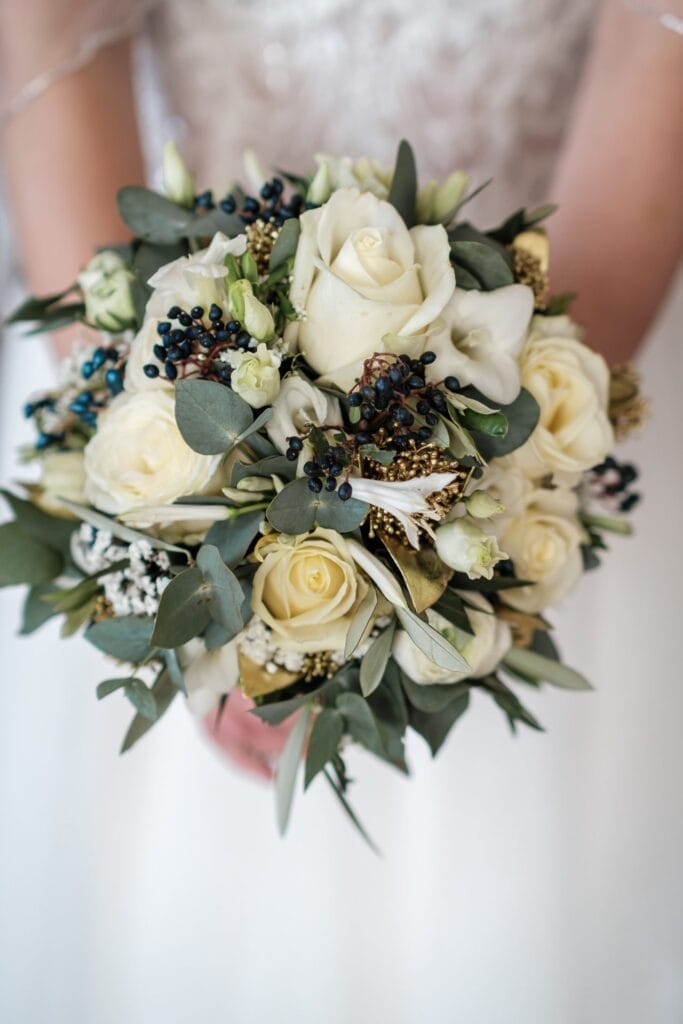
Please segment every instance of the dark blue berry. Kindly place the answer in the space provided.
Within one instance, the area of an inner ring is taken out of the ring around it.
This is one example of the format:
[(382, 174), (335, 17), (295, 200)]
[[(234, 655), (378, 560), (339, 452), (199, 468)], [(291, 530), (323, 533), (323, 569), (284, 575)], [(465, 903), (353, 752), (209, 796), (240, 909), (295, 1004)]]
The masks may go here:
[(214, 339), (212, 334), (207, 332), (200, 335), (199, 341), (201, 346), (208, 349), (212, 347), (214, 343)]
[(369, 402), (373, 402), (376, 398), (376, 393), (375, 388), (370, 385), (364, 385), (361, 390), (362, 397), (366, 399)]
[(352, 486), (347, 482), (343, 482), (339, 487), (337, 492), (339, 497), (342, 501), (348, 500), (352, 495)]
[(427, 414), (430, 410), (430, 406), (429, 402), (424, 399), (420, 399), (417, 403), (416, 407), (419, 414), (423, 415)]
[(619, 506), (620, 511), (625, 512), (630, 512), (640, 500), (640, 495), (634, 492), (633, 494), (627, 495), (621, 502)]
[(226, 325), (226, 329), (231, 333), (235, 333), (240, 330), (240, 325), (239, 321), (233, 319), (233, 320), (228, 321)]
[(274, 177), (271, 183), (272, 189), (274, 194), (279, 195), (284, 191), (284, 184), (282, 180), (278, 177)]
[(444, 382), (447, 389), (452, 392), (456, 392), (460, 390), (461, 385), (459, 380), (454, 376), (450, 375), (446, 377)]
[(407, 382), (408, 386), (411, 390), (418, 390), (424, 386), (424, 379), (417, 375), (414, 375), (409, 378)]
[(243, 207), (244, 211), (248, 213), (256, 213), (260, 208), (260, 204), (258, 200), (254, 197), (250, 196), (246, 196), (244, 200)]
[(242, 331), (237, 335), (236, 342), (237, 346), (243, 349), (248, 349), (251, 338), (248, 332)]
[(211, 305), (208, 316), (211, 321), (219, 321), (222, 317), (222, 311), (219, 306), (214, 303)]
[(87, 361), (82, 364), (81, 370), (81, 374), (84, 379), (89, 379), (92, 375), (94, 371), (95, 367), (91, 361)]
[(410, 410), (403, 406), (397, 409), (394, 415), (396, 422), (402, 425), (411, 425), (414, 421), (414, 417), (410, 411)]
[(178, 372), (176, 366), (170, 360), (165, 363), (164, 369), (166, 376), (169, 380), (176, 380)]
[(337, 482), (334, 476), (328, 476), (325, 481), (325, 489), (329, 492), (333, 492), (336, 488)]
[(296, 461), (299, 456), (299, 452), (290, 446), (286, 451), (285, 454), (286, 459), (290, 461)]
[(165, 355), (166, 359), (172, 362), (176, 362), (182, 358), (182, 354), (181, 349), (178, 345), (172, 345), (166, 350)]
[(375, 386), (377, 393), (386, 395), (391, 392), (393, 388), (390, 380), (386, 376), (382, 376), (377, 379)]
[(153, 348), (153, 352), (157, 359), (158, 359), (162, 362), (167, 358), (165, 346), (157, 344)]
[(28, 418), (32, 417), (35, 410), (33, 403), (26, 403), (23, 408), (23, 413), (24, 417)]
[(303, 443), (301, 439), (297, 436), (293, 436), (288, 438), (289, 446), (295, 451), (301, 451), (303, 447)]
[(148, 378), (153, 379), (159, 376), (159, 370), (157, 366), (153, 364), (147, 364), (143, 366), (143, 371)]
[(367, 404), (363, 404), (361, 407), (361, 415), (364, 419), (368, 420), (372, 419), (374, 415), (374, 411), (373, 407)]
[(362, 398), (359, 392), (354, 392), (348, 396), (348, 405), (351, 407), (359, 407), (362, 402)]
[(420, 358), (420, 362), (424, 365), (428, 365), (433, 363), (436, 359), (436, 354), (432, 351), (425, 351)]
[(402, 379), (402, 375), (400, 369), (397, 367), (392, 367), (389, 372), (389, 379), (392, 384), (396, 385), (400, 383)]
[(234, 198), (229, 195), (224, 198), (220, 203), (220, 208), (226, 213), (230, 214), (234, 213), (236, 208), (236, 204)]
[(95, 369), (99, 369), (105, 362), (107, 358), (106, 352), (104, 348), (98, 347), (94, 352), (92, 358), (92, 362)]
[(192, 317), (187, 312), (182, 312), (178, 318), (179, 323), (184, 327), (189, 327), (192, 323)]
[(204, 308), (200, 306), (196, 306), (191, 309), (191, 317), (194, 319), (201, 319), (204, 314)]
[(424, 426), (419, 428), (417, 432), (419, 440), (427, 441), (433, 434), (429, 426)]
[(218, 375), (223, 382), (227, 383), (231, 380), (232, 368), (224, 365), (220, 367), (218, 371)]
[(116, 369), (109, 369), (105, 375), (105, 381), (109, 389), (113, 395), (119, 394), (123, 388), (123, 378), (121, 372)]
[(435, 426), (438, 422), (438, 416), (430, 412), (425, 417), (425, 422), (431, 426)]
[(316, 477), (320, 473), (321, 469), (320, 464), (316, 461), (309, 461), (304, 464), (303, 469), (305, 475), (312, 477)]
[(322, 489), (323, 485), (322, 480), (318, 477), (313, 477), (308, 480), (308, 488), (314, 493), (319, 493)]
[(168, 333), (171, 329), (171, 325), (169, 321), (162, 321), (157, 324), (157, 332), (160, 336)]
[(181, 312), (181, 308), (175, 304), (167, 311), (167, 315), (170, 320), (174, 320), (177, 319)]
[(190, 340), (185, 340), (180, 346), (180, 350), (182, 358), (188, 358), (192, 353), (192, 346)]
[(361, 431), (356, 434), (356, 440), (359, 445), (363, 445), (367, 444), (371, 442), (371, 435), (365, 431)]
[(259, 195), (265, 200), (270, 200), (273, 196), (273, 189), (272, 184), (266, 183), (261, 187)]
[(171, 344), (178, 345), (184, 340), (185, 336), (184, 331), (179, 329), (174, 329), (168, 336)]

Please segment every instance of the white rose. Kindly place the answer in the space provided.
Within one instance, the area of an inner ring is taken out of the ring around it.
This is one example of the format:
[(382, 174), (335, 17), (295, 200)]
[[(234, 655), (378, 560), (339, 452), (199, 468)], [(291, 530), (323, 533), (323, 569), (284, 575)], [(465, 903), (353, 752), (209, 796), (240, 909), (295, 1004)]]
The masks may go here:
[(272, 404), (280, 392), (280, 379), (279, 368), (282, 358), (261, 342), (255, 352), (230, 351), (227, 355), (233, 370), (231, 381), (231, 389), (252, 407), (259, 408)]
[(513, 562), (518, 578), (532, 581), (534, 586), (505, 590), (502, 595), (506, 603), (522, 611), (533, 613), (539, 612), (563, 599), (575, 586), (583, 572), (581, 546), (585, 539), (585, 534), (577, 517), (578, 497), (574, 491), (563, 487), (552, 489), (539, 488), (529, 495), (525, 509), (519, 514), (495, 523), (501, 541)]
[(240, 235), (230, 239), (220, 232), (216, 232), (208, 248), (188, 256), (184, 256), (162, 267), (147, 282), (154, 290), (146, 308), (146, 317), (165, 319), (169, 308), (175, 304), (188, 311), (194, 306), (201, 306), (207, 314), (212, 302), (224, 310), (228, 309), (228, 297), (225, 279), (226, 275), (225, 257), (229, 254), (239, 257), (246, 251), (246, 235)]
[(105, 250), (95, 255), (79, 275), (77, 280), (83, 294), (87, 319), (101, 329), (114, 332), (128, 328), (135, 324), (136, 317), (131, 292), (131, 287), (134, 277), (121, 256), (113, 250)]
[(520, 374), (518, 359), (524, 345), (534, 306), (533, 292), (526, 285), (514, 284), (490, 292), (456, 289), (441, 318), (442, 327), (429, 338), (429, 347), (437, 354), (437, 359), (428, 369), (427, 377), (431, 380), (440, 380), (449, 375), (457, 377), (463, 385), (473, 385), (495, 403), (510, 404), (520, 392)]
[(530, 439), (518, 453), (529, 475), (541, 476), (549, 472), (564, 474), (580, 473), (602, 462), (613, 446), (614, 436), (608, 416), (609, 370), (603, 358), (585, 346), (578, 338), (579, 329), (566, 317), (535, 317), (527, 344), (520, 357), (522, 383), (532, 394), (540, 406), (540, 420)]
[(256, 555), (261, 562), (254, 576), (251, 603), (252, 609), (276, 634), (278, 644), (284, 649), (311, 653), (324, 650), (338, 650), (344, 648), (349, 627), (360, 603), (368, 591), (369, 585), (357, 568), (346, 540), (334, 530), (318, 528), (311, 533), (294, 537), (275, 534), (266, 536), (257, 544)]
[(266, 426), (266, 431), (271, 441), (280, 452), (284, 453), (288, 447), (287, 437), (298, 436), (311, 426), (320, 426), (324, 424), (338, 426), (342, 424), (341, 413), (338, 401), (330, 395), (322, 391), (301, 376), (292, 374), (284, 379), (281, 384), (280, 392), (273, 404), (273, 414)]
[(404, 630), (398, 630), (394, 638), (392, 654), (401, 669), (417, 684), (445, 684), (454, 683), (469, 677), (480, 678), (495, 670), (500, 661), (511, 647), (512, 639), (509, 626), (492, 614), (492, 607), (481, 594), (467, 593), (467, 603), (478, 605), (481, 611), (467, 607), (467, 613), (474, 636), (461, 631), (445, 618), (431, 609), (426, 612), (428, 622), (459, 650), (470, 666), (470, 670), (466, 672), (456, 672), (442, 669), (427, 658)]
[(107, 513), (118, 514), (140, 507), (170, 504), (182, 496), (207, 493), (214, 482), (214, 477), (221, 462), (221, 456), (207, 456), (196, 453), (186, 444), (176, 424), (173, 395), (165, 391), (149, 391), (131, 395), (123, 393), (98, 417), (98, 430), (85, 448), (86, 495), (93, 505)]
[(183, 646), (180, 652), (180, 658), (187, 695), (187, 703), (193, 714), (200, 716), (207, 715), (218, 706), (221, 696), (229, 693), (237, 683), (239, 678), (239, 671), (237, 647), (237, 637), (228, 643), (212, 651), (207, 650), (203, 641), (199, 639), (192, 640)]
[(498, 547), (497, 538), (480, 529), (467, 519), (456, 519), (437, 528), (434, 535), (436, 550), (441, 560), (452, 569), (464, 573), (472, 580), (482, 578), (491, 580), (496, 563), (509, 556)]
[(174, 142), (169, 141), (164, 145), (162, 170), (164, 190), (169, 199), (183, 207), (192, 208), (195, 195), (195, 186), (193, 177), (187, 168)]
[(342, 386), (350, 387), (360, 371), (363, 360), (384, 349), (383, 339), (387, 334), (404, 338), (416, 351), (424, 346), (424, 333), (440, 315), (455, 289), (455, 276), (449, 260), (449, 239), (442, 225), (408, 228), (394, 207), (369, 193), (350, 188), (336, 191), (325, 206), (301, 215), (301, 233), (294, 264), (290, 298), (302, 319), (289, 324), (285, 336), (288, 343), (297, 345), (315, 371)]
[(41, 489), (36, 493), (35, 502), (48, 513), (70, 518), (71, 514), (58, 499), (63, 498), (79, 504), (86, 503), (84, 457), (82, 451), (57, 451), (47, 453), (42, 459), (42, 470)]

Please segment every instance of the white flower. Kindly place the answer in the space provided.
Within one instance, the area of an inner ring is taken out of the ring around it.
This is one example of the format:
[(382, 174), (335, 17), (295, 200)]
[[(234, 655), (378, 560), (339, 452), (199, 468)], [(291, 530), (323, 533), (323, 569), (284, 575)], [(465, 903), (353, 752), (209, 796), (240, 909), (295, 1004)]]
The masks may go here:
[(404, 630), (398, 630), (395, 634), (392, 653), (394, 658), (403, 671), (417, 684), (451, 684), (470, 677), (480, 678), (493, 671), (511, 646), (512, 641), (510, 627), (492, 614), (492, 608), (483, 596), (475, 593), (466, 593), (468, 603), (478, 605), (481, 610), (466, 609), (474, 635), (470, 635), (459, 629), (442, 616), (431, 609), (426, 612), (428, 622), (446, 638), (463, 656), (471, 667), (468, 672), (446, 670), (429, 661)]
[(476, 519), (488, 519), (504, 512), (504, 505), (486, 490), (477, 490), (463, 500), (468, 515)]
[(478, 483), (479, 492), (484, 491), (500, 504), (504, 506), (504, 514), (505, 518), (513, 517), (522, 513), (526, 507), (530, 495), (534, 489), (534, 484), (525, 471), (523, 465), (517, 458), (518, 450), (510, 455), (493, 460), (485, 467), (484, 472)]
[(456, 210), (466, 193), (469, 182), (469, 176), (463, 171), (459, 170), (452, 173), (442, 186), (434, 179), (421, 189), (417, 197), (416, 211), (418, 221), (422, 223), (435, 224), (443, 221)]
[(553, 489), (539, 488), (528, 496), (524, 510), (512, 518), (505, 517), (495, 524), (496, 531), (514, 563), (516, 576), (521, 579), (530, 580), (535, 585), (507, 590), (502, 595), (506, 603), (522, 611), (536, 613), (556, 603), (570, 593), (582, 575), (583, 569), (581, 546), (586, 537), (577, 516), (578, 498), (575, 492), (565, 487), (557, 487)]
[(164, 146), (162, 170), (164, 190), (169, 199), (181, 206), (191, 208), (195, 197), (195, 186), (193, 177), (187, 168), (174, 142), (168, 140)]
[(273, 403), (280, 390), (280, 379), (279, 368), (282, 358), (262, 343), (257, 346), (256, 352), (229, 351), (228, 358), (233, 370), (231, 385), (232, 390), (254, 408), (260, 408)]
[(204, 308), (207, 314), (212, 302), (227, 310), (228, 302), (225, 280), (226, 274), (225, 259), (227, 255), (241, 256), (246, 250), (246, 235), (240, 235), (230, 239), (220, 232), (216, 232), (208, 248), (188, 256), (184, 256), (162, 267), (147, 281), (154, 290), (146, 309), (146, 317), (165, 319), (168, 308), (176, 304), (187, 310), (198, 305)]
[(334, 156), (326, 154), (316, 154), (315, 158), (318, 168), (309, 188), (307, 198), (310, 202), (323, 203), (329, 199), (331, 193), (343, 188), (358, 188), (364, 192), (369, 192), (381, 199), (387, 199), (393, 176), (393, 170), (385, 167), (375, 160), (365, 157), (354, 159), (348, 156)]
[(288, 325), (285, 335), (287, 343), (298, 347), (316, 372), (345, 388), (352, 385), (365, 358), (384, 350), (383, 339), (386, 334), (403, 336), (416, 352), (424, 347), (424, 333), (441, 314), (455, 287), (455, 276), (450, 264), (448, 236), (442, 226), (417, 226), (409, 231), (393, 206), (369, 193), (347, 188), (335, 192), (323, 207), (305, 212), (301, 218), (301, 234), (295, 258), (290, 299), (303, 318)]
[(602, 356), (586, 347), (578, 338), (579, 330), (568, 317), (535, 317), (527, 344), (520, 357), (522, 383), (534, 396), (540, 407), (540, 420), (531, 437), (518, 454), (529, 475), (541, 476), (549, 472), (564, 474), (578, 474), (600, 463), (609, 452), (614, 442), (614, 435), (608, 416), (610, 372)]
[(404, 528), (410, 544), (415, 548), (419, 549), (419, 528), (428, 529), (427, 520), (439, 520), (439, 514), (428, 504), (427, 497), (445, 488), (457, 479), (457, 474), (447, 473), (434, 473), (424, 477), (415, 477), (406, 481), (386, 481), (356, 477), (351, 478), (353, 496), (359, 500), (383, 509), (396, 518)]
[(495, 565), (509, 556), (499, 548), (496, 537), (485, 532), (466, 519), (459, 519), (452, 522), (443, 524), (435, 532), (435, 546), (440, 559), (452, 569), (464, 573), (472, 580), (481, 578), (492, 579)]
[(246, 279), (240, 279), (229, 287), (229, 298), (231, 310), (236, 319), (240, 320), (250, 335), (260, 341), (269, 341), (274, 337), (275, 329), (273, 317), (269, 309), (254, 296), (251, 282)]
[(502, 404), (510, 404), (520, 392), (520, 375), (518, 358), (524, 344), (534, 305), (533, 294), (530, 288), (518, 283), (487, 292), (457, 288), (441, 318), (442, 326), (430, 336), (429, 346), (437, 355), (436, 361), (428, 368), (427, 377), (431, 380), (440, 380), (449, 375), (455, 375), (463, 385), (473, 385), (489, 399)]
[(184, 440), (176, 424), (173, 395), (165, 391), (149, 391), (131, 395), (122, 392), (98, 418), (98, 430), (85, 448), (86, 495), (93, 505), (105, 512), (116, 514), (147, 506), (168, 504), (183, 496), (208, 493), (215, 482), (214, 478), (221, 462), (221, 456), (204, 456), (193, 451)]
[(229, 693), (237, 683), (239, 678), (238, 649), (238, 637), (228, 643), (212, 651), (207, 650), (203, 641), (199, 639), (192, 640), (181, 648), (180, 658), (187, 695), (187, 702), (190, 709), (195, 715), (202, 716), (207, 715), (218, 706), (221, 696)]
[(273, 414), (266, 426), (266, 432), (271, 441), (280, 452), (284, 453), (288, 447), (287, 438), (293, 436), (299, 436), (311, 426), (341, 426), (342, 422), (339, 403), (335, 398), (316, 387), (304, 378), (293, 373), (282, 380), (279, 394), (273, 403)]
[(113, 250), (104, 250), (93, 257), (79, 275), (77, 280), (83, 294), (86, 310), (86, 317), (91, 323), (104, 330), (115, 332), (133, 326), (136, 318), (131, 292), (131, 287), (134, 277), (121, 256)]
[(64, 506), (59, 499), (63, 498), (79, 504), (86, 503), (84, 459), (82, 451), (55, 451), (45, 454), (41, 461), (42, 467), (41, 489), (35, 495), (36, 504), (51, 514), (71, 518), (72, 514)]

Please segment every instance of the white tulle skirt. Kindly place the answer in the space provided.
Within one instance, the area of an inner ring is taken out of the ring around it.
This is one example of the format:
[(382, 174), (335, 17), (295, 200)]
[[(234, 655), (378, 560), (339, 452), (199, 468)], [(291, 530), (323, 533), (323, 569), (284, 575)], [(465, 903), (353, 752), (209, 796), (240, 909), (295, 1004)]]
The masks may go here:
[[(356, 807), (384, 853), (374, 857), (351, 829), (321, 778), (297, 804), (289, 836), (283, 842), (276, 834), (271, 790), (233, 770), (207, 743), (180, 701), (129, 755), (116, 754), (130, 714), (120, 701), (96, 702), (93, 689), (107, 671), (99, 654), (80, 641), (61, 642), (53, 624), (29, 639), (17, 639), (20, 594), (0, 593), (0, 1007), (8, 1021), (116, 1024), (266, 1021), (282, 1024), (344, 1024), (351, 1020), (412, 1024), (458, 1020), (481, 1024), (515, 1021), (669, 1023), (683, 1012), (680, 866), (683, 862), (681, 584), (683, 578), (681, 432), (683, 288), (677, 288), (641, 360), (648, 392), (654, 401), (654, 420), (627, 454), (641, 464), (644, 503), (635, 516), (637, 540), (616, 542), (602, 572), (590, 576), (557, 617), (558, 638), (568, 660), (593, 678), (595, 693), (573, 694), (549, 689), (525, 696), (548, 730), (511, 736), (499, 711), (484, 699), (476, 700), (434, 763), (417, 737), (408, 744), (415, 777), (409, 782), (360, 753), (351, 758)], [(1, 460), (2, 481), (21, 477), (12, 450), (29, 435), (19, 411), (26, 390), (48, 384), (52, 370), (41, 342), (11, 335), (2, 345)]]

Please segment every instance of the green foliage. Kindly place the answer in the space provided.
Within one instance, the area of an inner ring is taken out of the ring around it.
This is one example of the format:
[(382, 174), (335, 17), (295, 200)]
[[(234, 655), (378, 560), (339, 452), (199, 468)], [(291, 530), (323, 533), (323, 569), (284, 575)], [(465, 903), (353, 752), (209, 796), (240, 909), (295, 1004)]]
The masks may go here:
[(558, 207), (553, 204), (547, 204), (531, 211), (527, 211), (523, 208), (518, 210), (509, 217), (497, 228), (487, 232), (488, 236), (503, 245), (510, 245), (515, 237), (523, 231), (536, 225), (551, 215)]
[(263, 510), (250, 511), (234, 518), (218, 521), (210, 528), (205, 538), (205, 544), (213, 545), (217, 548), (224, 563), (231, 567), (237, 566), (245, 556), (253, 540), (257, 537), (259, 524), (263, 518)]
[(455, 270), (457, 286), (470, 290), (474, 289), (491, 291), (514, 283), (514, 275), (508, 261), (493, 245), (478, 241), (455, 241), (451, 243), (451, 257)]
[(161, 648), (174, 648), (201, 634), (210, 621), (209, 600), (210, 588), (199, 568), (191, 567), (178, 574), (166, 587), (161, 597), (152, 635), (153, 643)]
[(453, 701), (469, 691), (469, 682), (460, 682), (445, 684), (417, 684), (404, 673), (401, 673), (401, 684), (411, 706), (417, 710), (430, 714), (438, 713), (442, 711)]
[(539, 682), (545, 682), (561, 688), (576, 690), (588, 690), (592, 689), (591, 685), (581, 674), (557, 661), (552, 657), (548, 657), (534, 650), (512, 647), (503, 660), (503, 666)]
[(139, 239), (161, 245), (170, 245), (183, 239), (209, 238), (219, 230), (230, 236), (235, 236), (243, 230), (243, 225), (238, 216), (226, 214), (220, 208), (201, 214), (196, 214), (161, 195), (143, 187), (133, 186), (120, 189), (117, 198), (119, 213), (124, 222)]
[[(168, 708), (178, 692), (166, 671), (162, 670), (158, 675), (151, 689), (156, 705), (156, 722), (160, 719)], [(155, 723), (138, 712), (132, 721), (123, 741), (120, 752), (123, 753), (130, 749), (150, 728)]]
[(24, 584), (34, 585), (47, 583), (54, 579), (62, 570), (64, 563), (63, 557), (51, 547), (41, 542), (28, 532), (16, 521), (0, 525), (0, 587)]
[(348, 628), (344, 653), (345, 660), (351, 658), (362, 639), (371, 622), (377, 606), (377, 594), (374, 588), (370, 587), (363, 598)]
[(22, 613), (22, 623), (20, 633), (25, 636), (31, 634), (40, 628), (51, 618), (57, 614), (56, 610), (44, 599), (56, 590), (53, 584), (32, 586), (26, 596)]
[(501, 439), (505, 438), (508, 432), (509, 426), (508, 420), (504, 413), (500, 412), (485, 414), (479, 412), (471, 409), (467, 409), (460, 413), (461, 420), (468, 430), (486, 435), (497, 439)]
[[(500, 413), (507, 419), (508, 429), (504, 435), (498, 436), (482, 432), (480, 427), (472, 427), (473, 431), (478, 431), (475, 436), (476, 445), (482, 456), (488, 461), (511, 453), (526, 442), (538, 423), (540, 411), (537, 401), (530, 392), (523, 388), (513, 403), (500, 407)], [(480, 397), (472, 388), (472, 394)]]
[(512, 731), (515, 732), (517, 722), (521, 722), (538, 731), (543, 731), (542, 727), (535, 717), (522, 704), (512, 690), (508, 687), (496, 676), (489, 676), (481, 681), (481, 686), (491, 694), (496, 703), (506, 715)]
[(217, 548), (209, 544), (205, 544), (200, 549), (197, 556), (197, 564), (209, 589), (208, 598), (208, 608), (211, 619), (223, 628), (231, 639), (241, 630), (243, 623), (241, 608), (244, 597), (243, 591), (235, 575), (224, 563)]
[(70, 547), (70, 539), (77, 524), (71, 520), (49, 514), (30, 501), (21, 498), (6, 489), (0, 489), (0, 493), (5, 498), (22, 530), (41, 543), (68, 557)]
[[(180, 554), (187, 558), (187, 551), (183, 548), (164, 541), (150, 534), (143, 533), (121, 523), (119, 521), (85, 506), (63, 499), (62, 504), (84, 522), (88, 523), (98, 529), (105, 530), (124, 542), (129, 543), (142, 540), (159, 549)], [(71, 524), (72, 531), (75, 524)]]
[(143, 681), (136, 677), (126, 677), (106, 680), (98, 685), (96, 691), (97, 699), (100, 700), (118, 690), (122, 689), (126, 697), (138, 712), (146, 719), (153, 723), (157, 717), (157, 707), (155, 697), (151, 689), (147, 687)]
[(427, 622), (419, 618), (417, 614), (406, 608), (396, 607), (395, 612), (403, 628), (423, 654), (433, 663), (444, 669), (460, 672), (469, 671), (469, 665), (463, 656), (452, 644)]
[(297, 774), (306, 736), (310, 714), (310, 708), (305, 708), (294, 725), (278, 762), (275, 780), (276, 811), (278, 827), (281, 835), (285, 833), (291, 812)]
[(289, 260), (295, 256), (300, 233), (300, 224), (299, 219), (293, 218), (286, 221), (282, 227), (270, 255), (269, 264), (269, 269), (271, 272), (276, 270), (283, 265)]
[(367, 504), (352, 498), (345, 502), (341, 501), (337, 494), (324, 491), (314, 495), (308, 488), (307, 479), (299, 478), (286, 485), (270, 504), (266, 512), (267, 519), (280, 532), (290, 534), (300, 534), (319, 526), (333, 529), (341, 533), (353, 532), (364, 519), (368, 509)]
[(29, 296), (6, 320), (7, 324), (34, 322), (38, 325), (27, 333), (32, 335), (48, 331), (54, 331), (83, 318), (85, 311), (85, 306), (81, 301), (77, 301), (65, 303), (61, 301), (74, 290), (74, 286), (63, 292), (41, 297)]
[(417, 175), (414, 153), (410, 145), (406, 140), (402, 140), (399, 144), (388, 201), (394, 206), (409, 228), (414, 226), (416, 219)]
[(216, 382), (201, 380), (183, 380), (178, 383), (175, 390), (175, 411), (178, 427), (184, 439), (193, 450), (204, 455), (220, 454), (230, 450), (252, 423), (253, 415), (250, 406), (229, 388)]
[(367, 698), (376, 690), (383, 678), (391, 652), (396, 625), (395, 618), (390, 623), (374, 640), (361, 661), (360, 670), (360, 686), (363, 696)]
[(315, 777), (336, 754), (344, 731), (344, 718), (339, 711), (332, 709), (324, 709), (315, 717), (309, 740), (305, 764), (304, 789), (308, 787)]
[(433, 712), (425, 712), (412, 707), (410, 713), (410, 726), (427, 741), (433, 757), (437, 754), (455, 723), (468, 708), (470, 699), (469, 688), (457, 695), (439, 711)]
[(146, 617), (130, 615), (105, 619), (90, 626), (85, 633), (85, 639), (103, 652), (120, 661), (136, 664), (142, 663), (149, 656), (152, 639), (153, 619)]

